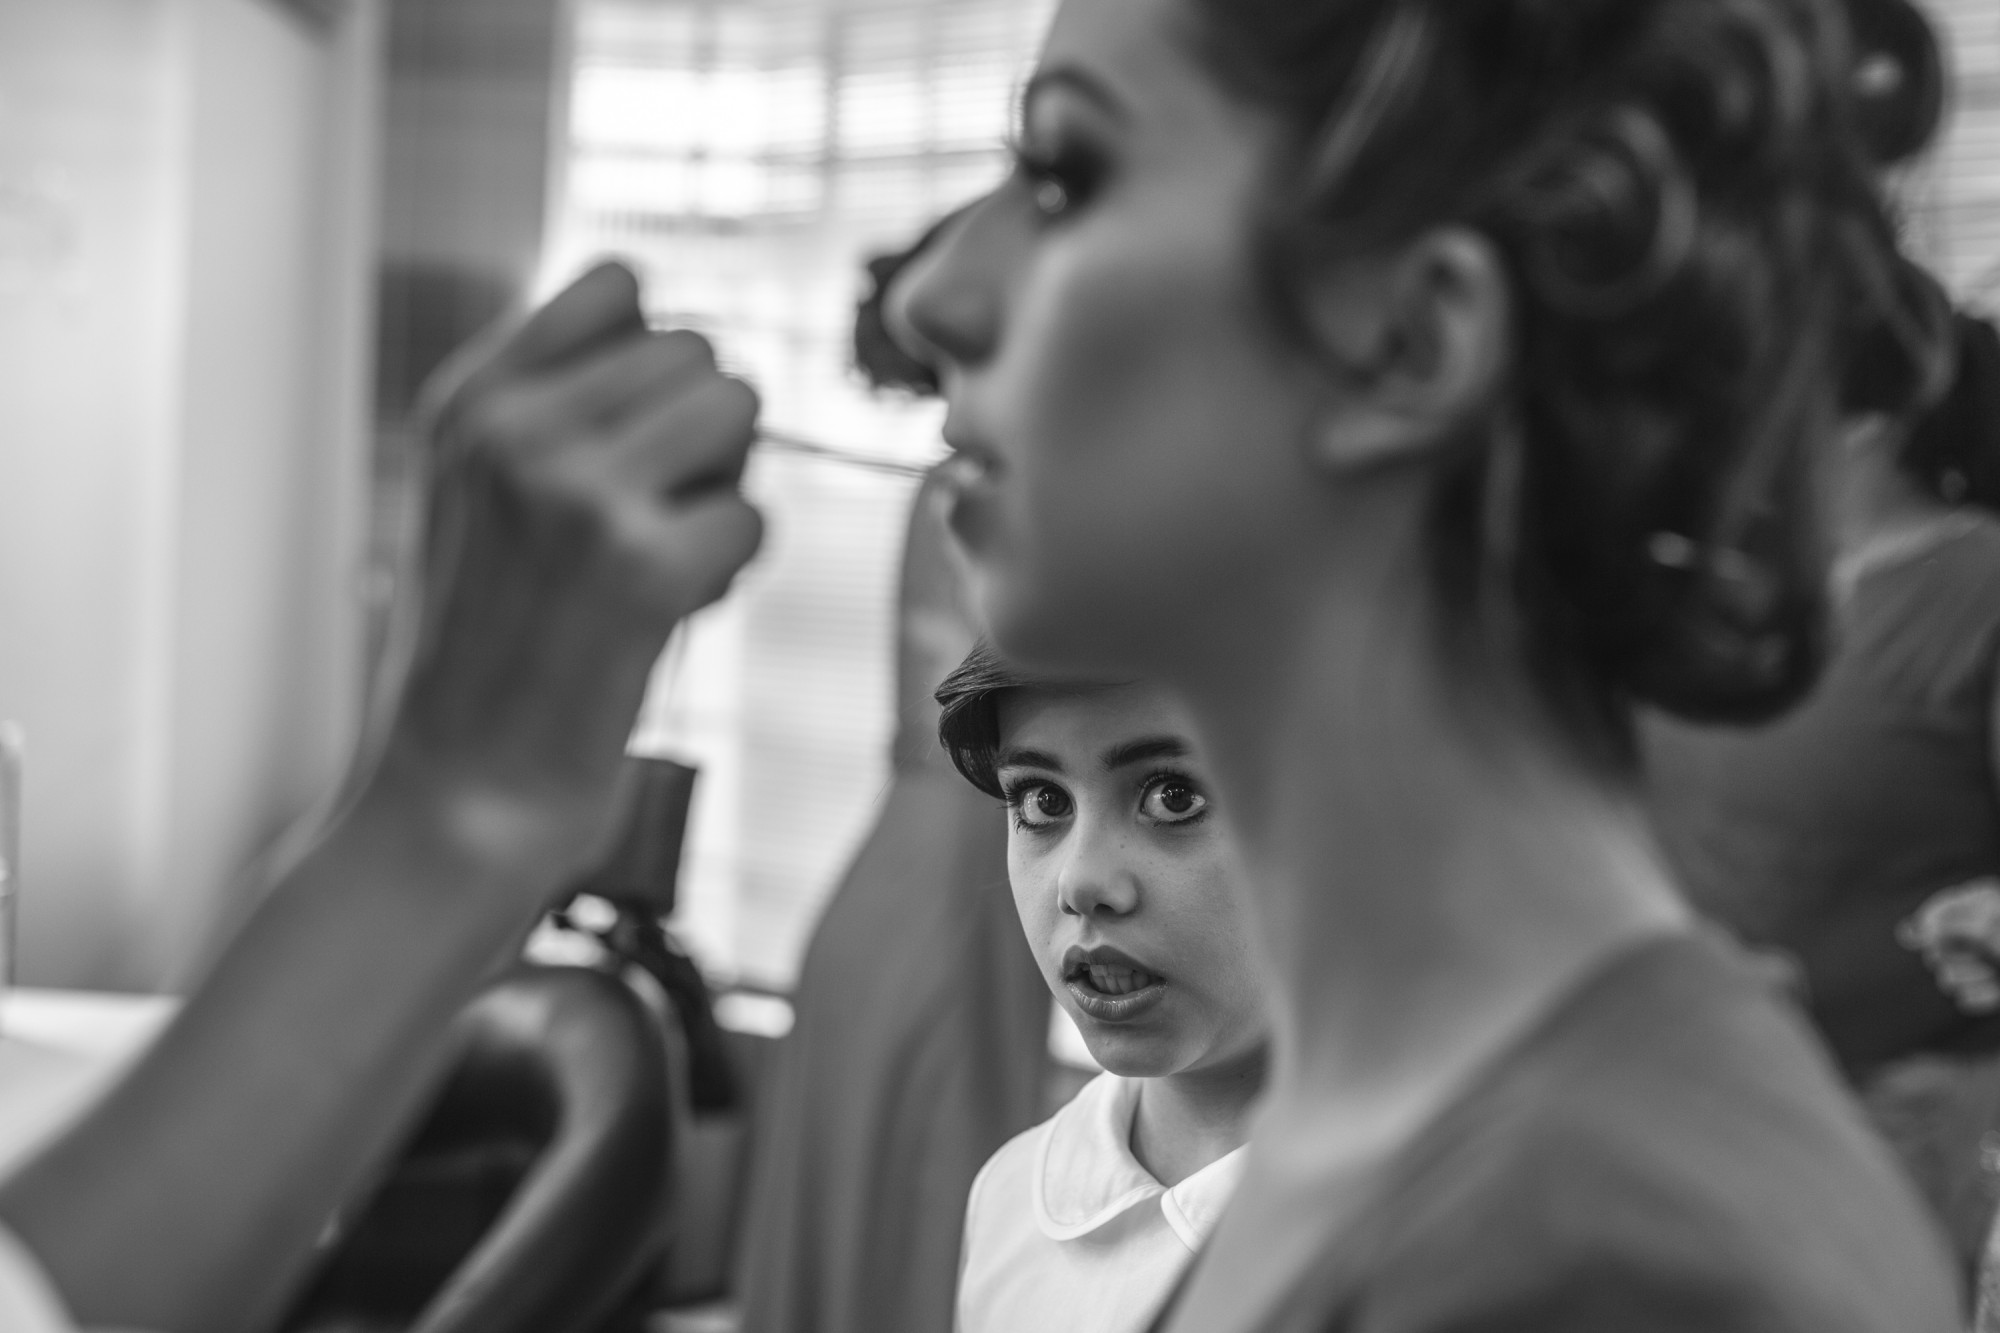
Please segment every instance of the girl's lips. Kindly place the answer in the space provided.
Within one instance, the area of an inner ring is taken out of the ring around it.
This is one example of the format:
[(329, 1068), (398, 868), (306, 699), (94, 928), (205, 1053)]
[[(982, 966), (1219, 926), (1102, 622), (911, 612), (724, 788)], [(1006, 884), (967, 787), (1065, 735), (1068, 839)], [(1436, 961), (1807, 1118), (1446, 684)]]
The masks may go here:
[(1132, 1021), (1149, 1011), (1164, 999), (1168, 987), (1156, 978), (1143, 987), (1123, 994), (1108, 994), (1095, 988), (1087, 976), (1067, 979), (1066, 985), (1079, 1010), (1096, 1021), (1115, 1024)]
[(1063, 974), (1065, 983), (1081, 1011), (1102, 1022), (1126, 1022), (1153, 1008), (1164, 996), (1167, 987), (1163, 978), (1115, 948), (1101, 947), (1089, 951), (1073, 947), (1065, 956)]

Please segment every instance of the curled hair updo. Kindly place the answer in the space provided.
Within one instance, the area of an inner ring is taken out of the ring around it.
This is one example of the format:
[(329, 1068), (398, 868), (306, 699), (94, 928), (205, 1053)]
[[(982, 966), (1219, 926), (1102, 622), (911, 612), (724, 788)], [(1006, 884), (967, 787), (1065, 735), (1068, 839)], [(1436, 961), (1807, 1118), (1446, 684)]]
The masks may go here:
[(1844, 27), (1827, 0), (1197, 0), (1200, 55), (1231, 94), (1276, 113), (1288, 138), (1264, 199), (1263, 260), (1271, 301), (1302, 337), (1310, 334), (1296, 300), (1300, 272), (1453, 223), (1475, 228), (1495, 244), (1514, 286), (1515, 354), (1508, 391), (1483, 436), (1454, 455), (1436, 489), (1431, 550), (1441, 591), (1465, 611), (1453, 625), (1488, 625), (1496, 601), (1542, 698), (1593, 751), (1626, 757), (1633, 700), (1699, 720), (1752, 721), (1777, 713), (1810, 687), (1824, 652), (1825, 561), (1815, 463), (1832, 432), (1848, 348), (1858, 329), (1892, 328), (1914, 364), (1930, 358), (1932, 331), (1895, 282), (1893, 237), (1849, 118)]

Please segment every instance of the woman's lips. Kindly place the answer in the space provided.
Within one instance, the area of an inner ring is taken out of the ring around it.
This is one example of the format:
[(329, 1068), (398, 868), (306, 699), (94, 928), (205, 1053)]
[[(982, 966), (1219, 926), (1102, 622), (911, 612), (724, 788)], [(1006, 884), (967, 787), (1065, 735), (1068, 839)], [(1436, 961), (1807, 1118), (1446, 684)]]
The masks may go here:
[(998, 456), (992, 448), (961, 420), (947, 418), (941, 437), (951, 453), (941, 470), (947, 477), (961, 485), (969, 485), (989, 479), (998, 468)]
[(1106, 947), (1089, 950), (1073, 947), (1065, 955), (1062, 978), (1081, 1012), (1099, 1021), (1113, 1023), (1130, 1021), (1159, 1003), (1166, 993), (1165, 979), (1120, 951)]
[(991, 476), (991, 464), (983, 457), (969, 452), (957, 451), (947, 457), (936, 469), (936, 474), (940, 482), (948, 488), (961, 494), (976, 487)]
[(988, 551), (994, 544), (997, 459), (991, 453), (975, 445), (967, 445), (948, 436), (947, 441), (955, 451), (933, 472), (937, 482), (936, 494), (948, 526), (960, 547), (969, 554)]

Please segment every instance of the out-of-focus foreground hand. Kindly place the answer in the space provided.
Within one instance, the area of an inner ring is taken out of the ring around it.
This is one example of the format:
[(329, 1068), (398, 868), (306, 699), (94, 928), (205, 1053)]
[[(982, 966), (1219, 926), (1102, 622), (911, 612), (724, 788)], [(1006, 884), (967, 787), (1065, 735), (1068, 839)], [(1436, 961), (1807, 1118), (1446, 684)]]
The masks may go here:
[(717, 373), (708, 347), (694, 335), (647, 333), (630, 273), (610, 265), (593, 270), (517, 330), (464, 356), (441, 381), (433, 400), (431, 504), (417, 599), (399, 606), (400, 666), (389, 664), (382, 725), (344, 809), (289, 861), (164, 1034), (89, 1112), (0, 1184), (0, 1222), (28, 1246), (82, 1325), (218, 1333), (274, 1328), (310, 1266), (329, 1217), (372, 1177), (411, 1123), (451, 1052), (450, 1025), (497, 967), (505, 966), (551, 895), (589, 863), (614, 815), (613, 788), (648, 672), (675, 620), (720, 594), (759, 542), (760, 521), (736, 492), (757, 406), (747, 387)]
[(595, 848), (611, 815), (610, 794), (652, 664), (677, 620), (721, 595), (760, 542), (761, 520), (737, 491), (758, 408), (752, 390), (718, 371), (709, 345), (695, 333), (648, 333), (631, 272), (607, 263), (588, 272), (504, 340), (476, 344), (438, 375), (429, 396), (433, 483), (419, 599), (403, 626), (402, 694), (383, 749), (384, 765), (447, 796), (459, 815), (457, 832), (519, 869), (547, 860), (557, 876)]

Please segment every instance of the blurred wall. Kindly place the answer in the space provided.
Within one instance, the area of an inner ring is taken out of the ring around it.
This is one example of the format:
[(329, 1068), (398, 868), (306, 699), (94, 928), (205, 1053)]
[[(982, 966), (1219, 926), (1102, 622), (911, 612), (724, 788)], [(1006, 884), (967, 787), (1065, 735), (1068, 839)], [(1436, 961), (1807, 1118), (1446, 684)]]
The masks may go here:
[(397, 0), (390, 21), (381, 237), (378, 415), (387, 426), (400, 422), (421, 383), (444, 354), (495, 317), (524, 304), (540, 267), (551, 169), (551, 146), (565, 67), (561, 0)]
[(487, 325), (526, 304), (540, 259), (548, 195), (553, 127), (565, 62), (561, 56), (564, 0), (398, 0), (389, 7), (376, 309), (370, 645), (379, 644), (401, 555), (411, 542), (421, 501), (411, 409), (423, 383), (444, 357)]
[(367, 474), (367, 396), (382, 0), (356, 0), (319, 20), (266, 0), (0, 0), (0, 714), (21, 720), (29, 738), (19, 972), (28, 983), (151, 988), (181, 981), (245, 893), (233, 871), (337, 777), (357, 715)]

